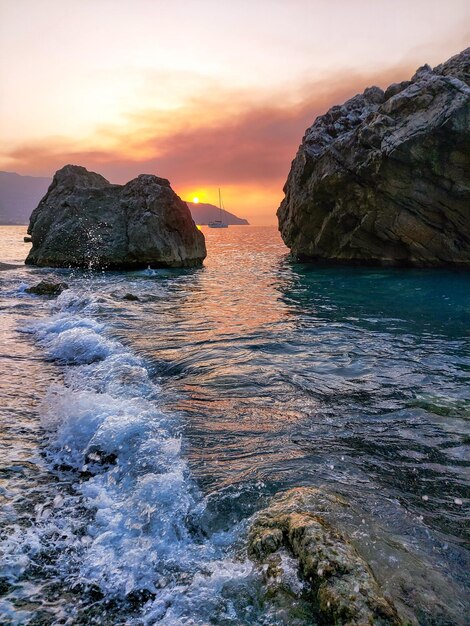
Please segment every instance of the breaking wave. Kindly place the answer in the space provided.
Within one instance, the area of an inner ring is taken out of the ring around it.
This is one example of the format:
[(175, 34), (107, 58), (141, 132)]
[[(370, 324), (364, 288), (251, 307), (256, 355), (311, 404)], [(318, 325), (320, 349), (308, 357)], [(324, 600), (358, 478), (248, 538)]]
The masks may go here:
[[(7, 576), (11, 584), (37, 568), (75, 592), (79, 591), (81, 599), (74, 611), (88, 623), (92, 623), (97, 602), (107, 608), (98, 623), (113, 623), (113, 607), (125, 604), (134, 623), (185, 624), (223, 623), (234, 624), (253, 623), (258, 582), (252, 564), (235, 548), (244, 524), (236, 524), (229, 530), (208, 531), (206, 504), (192, 478), (182, 453), (181, 420), (177, 412), (165, 412), (158, 383), (151, 379), (145, 363), (120, 342), (108, 336), (106, 326), (92, 317), (96, 304), (88, 294), (80, 295), (68, 289), (52, 304), (52, 315), (23, 330), (35, 335), (47, 358), (62, 367), (63, 382), (50, 387), (42, 406), (41, 423), (46, 436), (45, 457), (49, 468), (57, 477), (62, 488), (58, 495), (37, 505), (35, 523), (27, 529), (19, 528), (9, 536), (5, 545)], [(6, 599), (1, 608), (4, 614), (27, 623), (33, 614), (11, 610)], [(271, 623), (268, 611), (258, 623)], [(60, 612), (69, 610), (56, 608), (56, 617), (71, 617)], [(204, 529), (197, 521), (205, 515)]]

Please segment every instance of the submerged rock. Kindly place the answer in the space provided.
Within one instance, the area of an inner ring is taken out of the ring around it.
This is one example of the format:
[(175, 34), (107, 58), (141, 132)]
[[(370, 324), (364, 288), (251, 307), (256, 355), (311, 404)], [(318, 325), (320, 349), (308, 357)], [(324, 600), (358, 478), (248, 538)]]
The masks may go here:
[(36, 285), (26, 289), (25, 291), (30, 294), (52, 296), (57, 296), (65, 290), (69, 288), (66, 282), (55, 282), (41, 281)]
[(369, 88), (341, 105), (332, 107), (325, 115), (318, 117), (306, 132), (284, 187), (285, 197), (278, 210), (279, 228), (285, 242), (299, 259), (306, 260), (363, 264), (470, 267), (470, 48), (433, 69), (428, 66), (421, 67), (410, 81), (394, 84), (384, 91), (376, 87)]
[(127, 293), (123, 296), (123, 300), (132, 301), (138, 301), (140, 300), (139, 297), (131, 293)]
[(401, 624), (395, 607), (384, 597), (380, 587), (371, 570), (351, 542), (329, 523), (321, 511), (332, 506), (340, 507), (345, 505), (337, 496), (323, 494), (317, 489), (297, 488), (277, 496), (271, 505), (256, 516), (249, 535), (249, 555), (262, 565), (268, 579), (278, 577), (282, 564), (284, 551), (294, 556), (297, 560), (300, 571), (309, 588), (313, 611), (320, 621), (333, 625), (347, 624), (352, 625), (374, 624), (378, 625)]
[(32, 248), (26, 260), (27, 264), (56, 267), (85, 267), (115, 269), (124, 269), (165, 266), (170, 267), (189, 267), (201, 265), (206, 255), (204, 236), (196, 227), (186, 204), (173, 191), (168, 180), (151, 175), (141, 175), (124, 185), (114, 185), (98, 174), (79, 166), (67, 165), (57, 172), (46, 194), (32, 214), (28, 230), (32, 240)]
[[(379, 513), (372, 516), (357, 503), (318, 488), (296, 488), (277, 495), (270, 505), (255, 516), (249, 535), (249, 554), (259, 565), (265, 578), (267, 598), (294, 610), (294, 614), (308, 600), (313, 618), (299, 623), (352, 624), (402, 624), (408, 626), (447, 624), (464, 624), (469, 607), (465, 594), (455, 582), (455, 572), (444, 575), (436, 569), (432, 556), (426, 553), (419, 544), (418, 538), (427, 532), (425, 524), (417, 519), (407, 530), (400, 524), (397, 535), (394, 505), (387, 506), (387, 498), (382, 503)], [(304, 586), (299, 593), (295, 572), (299, 574)], [(444, 543), (433, 546), (433, 550), (448, 549)], [(463, 556), (455, 556), (458, 564)]]

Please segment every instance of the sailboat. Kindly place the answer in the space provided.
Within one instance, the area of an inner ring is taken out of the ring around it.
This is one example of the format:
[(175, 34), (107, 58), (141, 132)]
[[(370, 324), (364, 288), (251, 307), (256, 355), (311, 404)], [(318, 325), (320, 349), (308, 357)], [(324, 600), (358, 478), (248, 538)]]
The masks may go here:
[(228, 224), (223, 222), (222, 217), (222, 207), (221, 192), (219, 187), (219, 218), (220, 219), (209, 222), (208, 226), (211, 228), (228, 228)]

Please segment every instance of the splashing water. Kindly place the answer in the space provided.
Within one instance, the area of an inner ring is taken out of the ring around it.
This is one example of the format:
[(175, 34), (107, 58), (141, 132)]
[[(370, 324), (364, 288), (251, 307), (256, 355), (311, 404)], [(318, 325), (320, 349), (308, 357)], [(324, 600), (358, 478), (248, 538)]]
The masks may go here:
[[(25, 530), (18, 530), (7, 539), (6, 575), (8, 579), (27, 578), (34, 569), (50, 571), (81, 595), (78, 619), (92, 619), (97, 598), (103, 598), (106, 606), (125, 604), (128, 611), (139, 606), (144, 623), (176, 624), (189, 616), (195, 625), (214, 619), (220, 623), (241, 624), (253, 619), (253, 585), (257, 585), (253, 566), (243, 558), (235, 559), (230, 554), (240, 528), (205, 536), (197, 526), (197, 516), (204, 511), (204, 503), (181, 453), (181, 423), (177, 413), (164, 411), (159, 402), (160, 388), (150, 378), (144, 363), (121, 343), (106, 336), (105, 326), (84, 313), (97, 306), (91, 298), (70, 290), (59, 296), (54, 306), (55, 314), (24, 329), (35, 335), (47, 358), (63, 365), (63, 383), (52, 386), (42, 404), (41, 423), (47, 437), (45, 452), (48, 466), (68, 489), (36, 506), (36, 523)], [(66, 617), (78, 615), (75, 607), (64, 609)], [(229, 598), (238, 587), (238, 606)], [(25, 620), (24, 611), (17, 619)]]
[[(290, 263), (272, 230), (247, 227), (208, 234), (209, 257), (203, 270), (160, 270), (107, 274), (21, 268), (3, 273), (0, 289), (1, 323), (4, 351), (0, 358), (6, 392), (0, 410), (2, 471), (0, 614), (6, 624), (314, 624), (306, 608), (288, 615), (268, 597), (262, 574), (246, 558), (245, 536), (251, 517), (276, 491), (299, 485), (314, 485), (339, 493), (351, 503), (349, 518), (335, 520), (363, 550), (377, 575), (390, 583), (386, 589), (415, 610), (419, 624), (437, 623), (426, 603), (440, 609), (441, 623), (465, 624), (469, 561), (465, 521), (469, 505), (468, 277), (444, 273), (312, 269)], [(71, 287), (52, 302), (26, 294), (25, 287), (51, 276), (68, 282)], [(283, 556), (289, 584), (300, 598), (304, 590), (288, 554)], [(139, 297), (134, 302), (123, 298), (128, 292)], [(416, 566), (425, 562), (429, 578)], [(7, 259), (19, 260), (17, 250)]]

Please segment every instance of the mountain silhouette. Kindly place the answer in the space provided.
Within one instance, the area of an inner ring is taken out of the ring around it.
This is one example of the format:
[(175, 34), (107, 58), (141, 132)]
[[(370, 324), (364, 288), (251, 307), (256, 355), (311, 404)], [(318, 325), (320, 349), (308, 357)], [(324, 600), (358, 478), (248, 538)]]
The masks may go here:
[[(207, 225), (210, 221), (220, 220), (220, 209), (214, 205), (206, 203), (200, 203), (186, 202), (190, 210), (195, 223), (201, 225)], [(247, 225), (249, 224), (247, 220), (239, 217), (225, 210), (222, 210), (222, 221), (229, 225)]]
[(27, 224), (31, 213), (45, 194), (51, 182), (50, 178), (42, 177), (24, 176), (14, 173), (0, 171), (0, 224)]
[[(27, 224), (32, 212), (37, 206), (52, 182), (52, 178), (20, 175), (16, 173), (0, 171), (0, 224)], [(211, 204), (186, 202), (196, 224), (205, 225), (212, 221), (220, 219), (219, 208)], [(248, 221), (227, 211), (222, 210), (222, 220), (229, 225), (247, 225)]]

